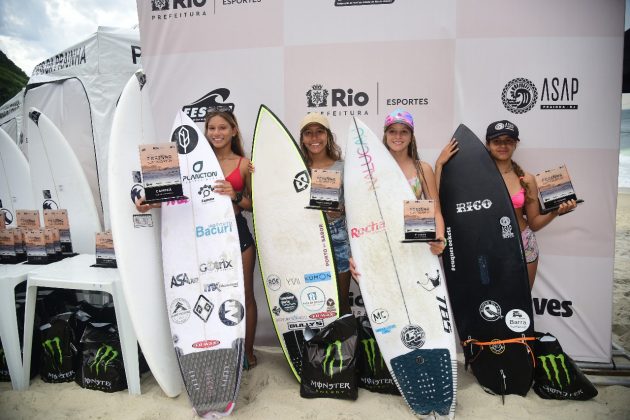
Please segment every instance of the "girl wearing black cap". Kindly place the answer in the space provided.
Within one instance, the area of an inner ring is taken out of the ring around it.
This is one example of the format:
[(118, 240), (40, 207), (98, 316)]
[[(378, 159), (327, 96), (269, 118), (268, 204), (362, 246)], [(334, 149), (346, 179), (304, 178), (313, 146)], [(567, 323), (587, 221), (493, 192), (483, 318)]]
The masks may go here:
[[(541, 214), (538, 202), (538, 191), (534, 176), (524, 171), (512, 158), (519, 141), (519, 131), (516, 125), (506, 120), (492, 122), (487, 128), (486, 137), (486, 146), (498, 169), (501, 173), (510, 195), (519, 225), (527, 264), (530, 290), (533, 286), (537, 270), (539, 251), (534, 232), (541, 229), (552, 221), (556, 217), (574, 210), (578, 204), (573, 199), (561, 204), (558, 209), (546, 214)], [(438, 158), (435, 165), (438, 186), (443, 165), (458, 151), (456, 139), (452, 139), (445, 147)]]

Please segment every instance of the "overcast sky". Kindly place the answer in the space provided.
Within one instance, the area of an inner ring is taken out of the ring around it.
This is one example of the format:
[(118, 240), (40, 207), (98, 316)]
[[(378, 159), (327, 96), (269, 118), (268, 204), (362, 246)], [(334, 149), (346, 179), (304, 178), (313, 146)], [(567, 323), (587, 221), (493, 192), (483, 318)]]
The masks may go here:
[(35, 66), (44, 60), (82, 40), (96, 31), (98, 26), (109, 26), (130, 28), (137, 24), (136, 0), (0, 0), (0, 49), (29, 76)]
[[(0, 49), (30, 76), (35, 65), (82, 40), (96, 31), (97, 26), (109, 26), (129, 28), (137, 24), (136, 0), (0, 0)], [(630, 0), (626, 0), (626, 30), (630, 25)]]

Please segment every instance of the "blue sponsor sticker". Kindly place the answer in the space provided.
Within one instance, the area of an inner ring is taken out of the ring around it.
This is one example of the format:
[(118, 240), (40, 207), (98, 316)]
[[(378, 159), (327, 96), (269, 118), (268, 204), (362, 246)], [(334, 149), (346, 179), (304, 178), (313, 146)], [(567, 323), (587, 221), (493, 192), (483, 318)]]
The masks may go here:
[(396, 326), (395, 324), (391, 324), (391, 325), (386, 326), (375, 329), (374, 331), (383, 334), (387, 334), (391, 332)]
[(328, 281), (332, 279), (332, 276), (330, 272), (321, 272), (319, 273), (313, 273), (305, 274), (304, 277), (306, 283), (311, 283), (324, 281)]

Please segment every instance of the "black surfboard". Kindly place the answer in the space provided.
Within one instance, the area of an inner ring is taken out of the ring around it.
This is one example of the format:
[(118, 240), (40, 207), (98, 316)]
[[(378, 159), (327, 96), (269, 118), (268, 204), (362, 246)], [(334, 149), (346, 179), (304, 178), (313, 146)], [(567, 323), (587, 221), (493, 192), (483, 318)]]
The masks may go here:
[(509, 194), (501, 175), (483, 143), (464, 125), (460, 125), (453, 136), (458, 140), (459, 150), (443, 168), (440, 185), (441, 207), (445, 222), (448, 244), (443, 255), (444, 270), (458, 333), (463, 345), (467, 367), (471, 366), (474, 374), (482, 387), (496, 394), (513, 394), (526, 395), (531, 386), (533, 378), (533, 357), (526, 337), (534, 337), (532, 306), (526, 265), (519, 228)]

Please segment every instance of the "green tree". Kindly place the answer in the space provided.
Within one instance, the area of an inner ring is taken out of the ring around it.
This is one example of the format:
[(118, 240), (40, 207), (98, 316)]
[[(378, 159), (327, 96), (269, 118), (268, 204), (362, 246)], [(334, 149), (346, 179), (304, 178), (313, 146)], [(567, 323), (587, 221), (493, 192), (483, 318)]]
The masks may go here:
[(26, 84), (28, 80), (28, 76), (17, 66), (0, 50), (0, 105), (3, 104), (17, 94)]

